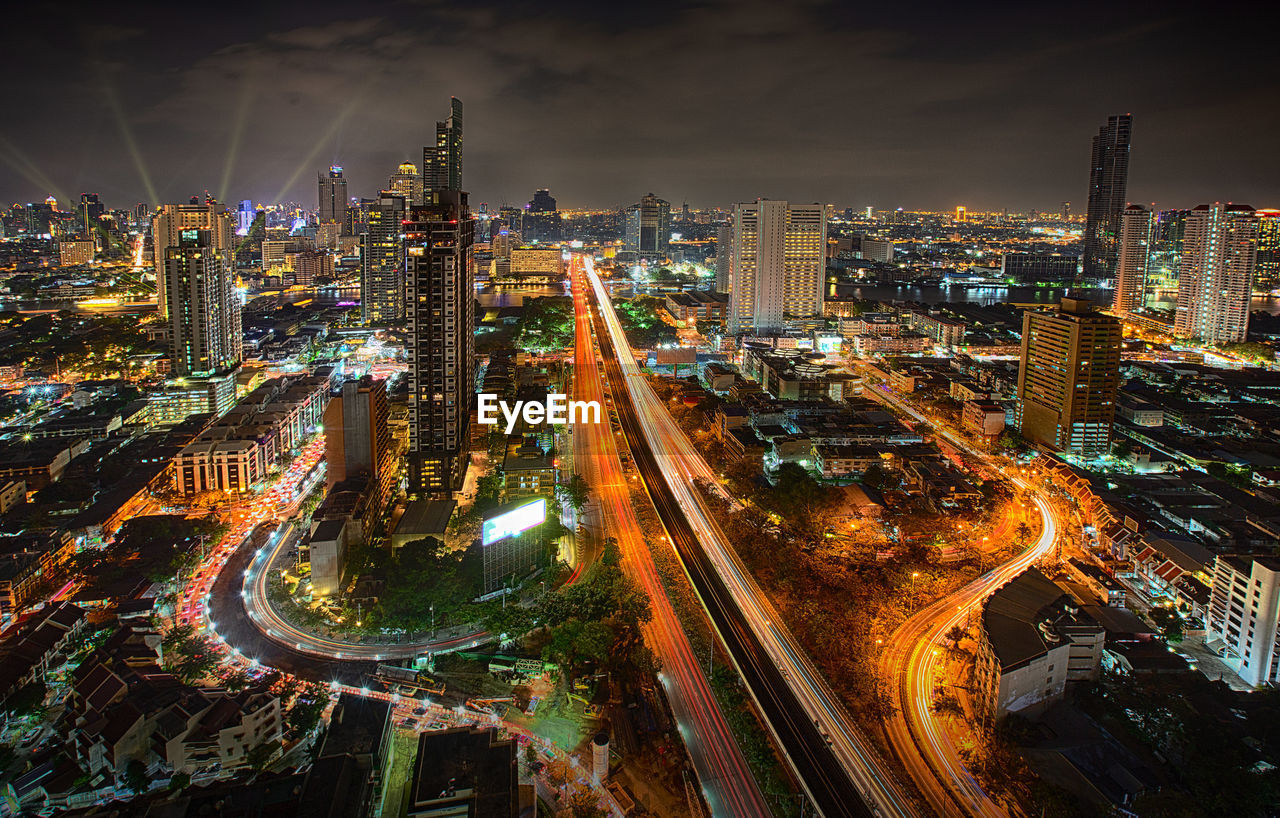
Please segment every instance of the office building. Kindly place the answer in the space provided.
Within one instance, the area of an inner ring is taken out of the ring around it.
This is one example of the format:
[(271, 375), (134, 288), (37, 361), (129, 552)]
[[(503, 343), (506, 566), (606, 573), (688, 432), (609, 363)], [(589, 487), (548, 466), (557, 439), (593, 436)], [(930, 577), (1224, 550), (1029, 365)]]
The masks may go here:
[(463, 103), (455, 97), (451, 97), (450, 114), (445, 120), (436, 122), (436, 140), (434, 145), (425, 146), (423, 150), (423, 194), (442, 191), (462, 191)]
[(405, 314), (403, 222), (407, 214), (407, 199), (401, 194), (383, 193), (369, 211), (367, 228), (361, 236), (361, 298), (362, 318), (365, 324), (387, 325), (401, 321)]
[(187, 229), (182, 231), (176, 245), (165, 248), (165, 259), (160, 284), (165, 291), (169, 312), (171, 372), (177, 376), (202, 376), (231, 369), (239, 365), (242, 355), (241, 301), (233, 286), (231, 263), (228, 254), (216, 246), (210, 230)]
[(520, 277), (532, 277), (558, 279), (564, 276), (562, 252), (558, 247), (531, 246), (511, 248), (508, 253), (510, 275)]
[(1121, 214), (1126, 204), (1127, 182), (1132, 122), (1132, 115), (1111, 116), (1093, 139), (1091, 157), (1090, 182), (1084, 239), (1083, 273), (1086, 277), (1097, 280), (1109, 278), (1114, 274), (1117, 256)]
[(765, 333), (782, 329), (786, 320), (821, 315), (825, 275), (826, 224), (821, 204), (793, 205), (785, 201), (759, 199), (752, 203), (740, 203), (733, 205), (728, 324), (729, 331)]
[(299, 285), (308, 286), (314, 285), (318, 279), (325, 279), (332, 280), (334, 276), (334, 258), (330, 253), (323, 251), (304, 250), (297, 253), (294, 259), (294, 282)]
[(537, 189), (532, 199), (528, 202), (521, 220), (521, 234), (528, 242), (559, 242), (562, 236), (562, 223), (555, 198), (551, 196), (548, 189)]
[(1244, 205), (1214, 203), (1193, 208), (1186, 219), (1179, 270), (1179, 282), (1174, 334), (1180, 338), (1193, 338), (1207, 344), (1243, 342), (1247, 336), (1259, 224), (1254, 208)]
[(473, 261), (475, 220), (468, 207), (466, 192), (457, 191), (435, 191), (424, 194), (428, 204), (411, 208), (405, 229), (406, 265), (406, 302), (410, 429), (409, 488), (411, 494), (447, 495), (460, 488), (466, 471), (470, 417), (475, 395)]
[(1154, 214), (1144, 206), (1134, 204), (1127, 207), (1122, 215), (1119, 247), (1115, 281), (1115, 294), (1112, 310), (1115, 314), (1122, 316), (1142, 310), (1145, 306), (1145, 296), (1148, 266), (1151, 254), (1151, 246), (1154, 224)]
[(665, 258), (669, 253), (671, 232), (671, 218), (670, 203), (657, 197), (652, 193), (648, 193), (637, 203), (628, 208), (625, 215), (625, 243), (626, 249), (636, 253), (642, 258)]
[(1122, 328), (1117, 318), (1096, 312), (1091, 301), (1064, 297), (1057, 309), (1050, 311), (1028, 310), (1024, 314), (1016, 410), (1018, 427), (1027, 440), (1082, 457), (1094, 457), (1109, 454), (1118, 383)]
[(237, 219), (236, 234), (239, 236), (247, 236), (253, 224), (256, 214), (253, 204), (251, 200), (242, 200), (239, 205), (237, 212)]
[(59, 265), (64, 267), (91, 263), (94, 259), (96, 243), (92, 238), (87, 239), (71, 239), (58, 242), (59, 254)]
[(92, 236), (94, 231), (105, 211), (104, 205), (100, 202), (99, 195), (95, 193), (84, 193), (81, 197), (79, 208), (79, 226), (84, 236)]
[(363, 477), (374, 489), (376, 505), (380, 509), (388, 497), (394, 481), (395, 459), (392, 454), (389, 424), (389, 405), (384, 381), (365, 376), (359, 380), (344, 382), (340, 395), (331, 398), (324, 411), (323, 420), (326, 441), (327, 491), (353, 477)]
[(1070, 255), (1023, 253), (1007, 253), (1002, 256), (1001, 269), (1003, 278), (1008, 282), (1025, 286), (1048, 285), (1070, 285), (1074, 282), (1079, 272), (1079, 258)]
[[(225, 206), (214, 200), (207, 200), (203, 203), (167, 204), (160, 207), (152, 221), (153, 263), (157, 278), (161, 277), (165, 264), (165, 255), (167, 248), (178, 245), (181, 233), (185, 230), (198, 229), (209, 231), (213, 248), (222, 251), (229, 259), (235, 248), (232, 219)], [(163, 319), (168, 317), (167, 289), (163, 286), (158, 286), (158, 312)]]
[(327, 176), (322, 174), (318, 176), (318, 221), (323, 224), (329, 223), (343, 224), (347, 223), (347, 183), (343, 176), (343, 168), (339, 166), (330, 166)]
[(1280, 210), (1271, 209), (1255, 211), (1259, 219), (1254, 284), (1254, 291), (1269, 294), (1280, 287)]
[(732, 234), (732, 221), (727, 221), (718, 226), (716, 249), (716, 262), (715, 291), (724, 294), (729, 293), (730, 281)]
[(412, 162), (404, 162), (399, 165), (396, 172), (390, 176), (387, 190), (383, 193), (390, 193), (401, 196), (409, 206), (422, 203), (423, 185), (423, 178), (419, 173), (418, 169)]
[(1206, 644), (1220, 639), (1224, 646), (1226, 663), (1249, 685), (1258, 686), (1280, 682), (1280, 646), (1277, 641), (1280, 630), (1280, 560), (1272, 556), (1234, 556), (1220, 555), (1216, 558), (1206, 621)]

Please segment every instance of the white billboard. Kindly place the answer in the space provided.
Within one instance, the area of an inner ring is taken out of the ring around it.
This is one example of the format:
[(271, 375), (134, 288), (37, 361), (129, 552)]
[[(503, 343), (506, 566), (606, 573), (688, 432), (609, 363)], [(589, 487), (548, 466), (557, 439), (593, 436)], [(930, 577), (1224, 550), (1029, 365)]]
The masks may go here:
[(485, 546), (520, 533), (544, 522), (546, 514), (546, 498), (540, 498), (482, 522), (482, 542)]

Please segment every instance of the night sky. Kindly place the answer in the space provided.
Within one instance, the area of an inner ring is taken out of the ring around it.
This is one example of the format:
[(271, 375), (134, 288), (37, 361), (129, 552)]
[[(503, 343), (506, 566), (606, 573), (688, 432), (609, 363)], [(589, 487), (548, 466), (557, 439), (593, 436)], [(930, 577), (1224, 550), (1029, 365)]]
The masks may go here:
[(882, 208), (1058, 209), (1065, 199), (1080, 213), (1086, 200), (1090, 137), (1111, 113), (1135, 115), (1128, 199), (1173, 207), (1219, 199), (1280, 207), (1280, 86), (1275, 75), (1276, 33), (1262, 4), (1055, 3), (1051, 10), (950, 3), (829, 4), (812, 2), (674, 4), (633, 2), (549, 3), (263, 4), (236, 9), (227, 4), (28, 3), (6, 7), (0, 138), (0, 202), (25, 201), (97, 191), (108, 206), (183, 200), (206, 189), (223, 200), (316, 202), (315, 173), (333, 163), (345, 166), (351, 195), (374, 195), (401, 160), (418, 163), (453, 94), (466, 104), (464, 182), (475, 203), (524, 203), (536, 187), (550, 187), (562, 207), (626, 205), (647, 191), (700, 208), (763, 196)]

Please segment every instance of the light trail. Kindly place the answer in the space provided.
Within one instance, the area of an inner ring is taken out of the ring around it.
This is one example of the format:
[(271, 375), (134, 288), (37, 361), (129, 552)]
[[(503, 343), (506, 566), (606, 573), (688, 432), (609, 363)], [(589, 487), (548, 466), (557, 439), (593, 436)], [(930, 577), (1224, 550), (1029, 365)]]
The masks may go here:
[[(772, 815), (722, 713), (698, 659), (668, 598), (632, 504), (628, 476), (622, 468), (612, 423), (607, 419), (603, 423), (574, 425), (575, 465), (598, 497), (605, 530), (618, 540), (623, 557), (622, 566), (649, 596), (653, 618), (645, 627), (645, 641), (662, 663), (661, 681), (712, 814), (732, 818)], [(606, 403), (594, 347), (581, 256), (573, 255), (571, 277), (575, 315), (574, 399)]]
[[(600, 312), (617, 354), (618, 362), (643, 435), (655, 459), (663, 482), (697, 537), (698, 544), (715, 569), (754, 638), (781, 675), (785, 687), (825, 741), (846, 782), (835, 781), (826, 771), (822, 756), (811, 751), (801, 760), (789, 754), (788, 747), (806, 751), (807, 731), (800, 731), (794, 723), (779, 725), (769, 718), (769, 725), (803, 782), (807, 792), (826, 812), (838, 809), (853, 815), (858, 797), (879, 815), (916, 815), (915, 806), (900, 788), (884, 760), (880, 759), (807, 657), (731, 547), (694, 486), (695, 479), (718, 485), (716, 477), (671, 417), (638, 368), (608, 296), (589, 259), (585, 262)], [(766, 692), (749, 687), (758, 705)], [(783, 730), (793, 741), (783, 741)], [(770, 692), (776, 702), (777, 691)]]
[[(939, 722), (931, 707), (946, 632), (964, 624), (972, 612), (980, 608), (987, 597), (1053, 551), (1059, 527), (1056, 510), (1029, 481), (1013, 475), (1014, 485), (1029, 493), (1043, 523), (1040, 538), (1017, 557), (977, 579), (955, 593), (926, 607), (902, 625), (890, 640), (881, 661), (894, 685), (897, 710), (885, 729), (895, 752), (940, 815), (1006, 816), (1008, 812), (984, 790), (963, 763), (947, 729)], [(915, 409), (889, 393), (869, 386), (868, 391), (877, 400), (931, 426), (953, 445), (998, 470), (991, 456), (974, 449), (947, 429), (937, 427)]]

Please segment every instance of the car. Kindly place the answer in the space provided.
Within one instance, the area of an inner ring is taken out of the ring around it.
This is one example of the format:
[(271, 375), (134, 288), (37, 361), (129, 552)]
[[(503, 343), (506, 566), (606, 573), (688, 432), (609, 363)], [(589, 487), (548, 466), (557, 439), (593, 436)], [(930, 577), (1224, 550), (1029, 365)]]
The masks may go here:
[(427, 713), (427, 709), (424, 707), (417, 707), (412, 712), (414, 716), (422, 716)]

